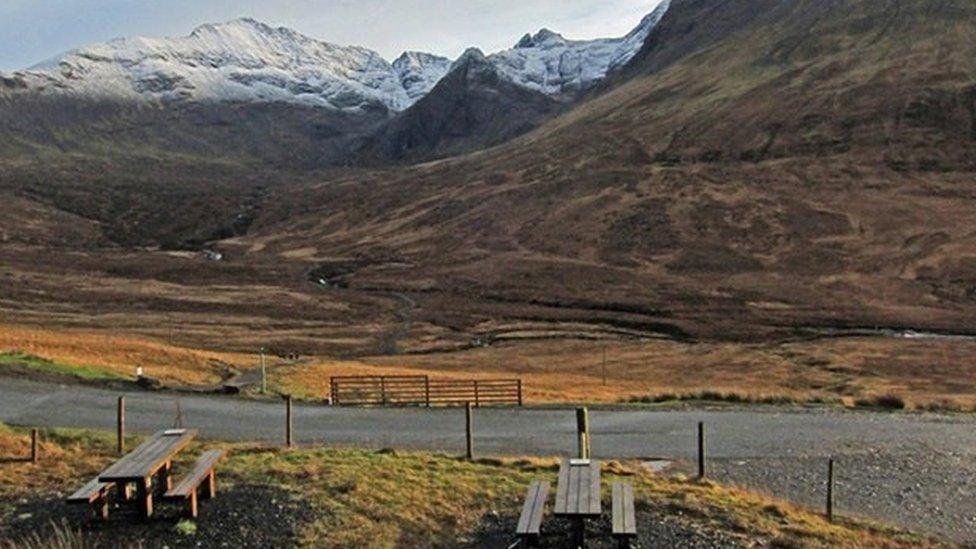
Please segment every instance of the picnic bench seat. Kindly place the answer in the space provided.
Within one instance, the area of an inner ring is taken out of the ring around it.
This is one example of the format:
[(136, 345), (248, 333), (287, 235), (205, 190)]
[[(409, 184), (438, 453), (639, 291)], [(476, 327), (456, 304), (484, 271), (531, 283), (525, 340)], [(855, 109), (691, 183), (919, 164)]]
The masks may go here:
[(630, 483), (620, 482), (614, 482), (612, 489), (612, 536), (617, 540), (620, 547), (625, 548), (629, 547), (632, 540), (637, 535), (635, 510), (634, 505), (633, 487)]
[(534, 481), (528, 488), (525, 500), (516, 531), (516, 536), (519, 540), (524, 541), (529, 545), (537, 545), (541, 534), (541, 525), (551, 483), (543, 481)]
[(175, 486), (164, 494), (164, 499), (171, 500), (183, 500), (188, 502), (188, 515), (195, 519), (198, 515), (198, 494), (200, 486), (204, 487), (203, 497), (208, 500), (216, 495), (216, 477), (215, 468), (219, 461), (224, 457), (225, 453), (220, 450), (212, 450), (204, 453), (200, 456), (189, 473), (184, 477), (176, 482)]
[(109, 510), (108, 497), (110, 491), (112, 487), (111, 483), (102, 482), (96, 477), (90, 481), (67, 498), (67, 503), (74, 505), (90, 505), (93, 511), (98, 518), (107, 519)]

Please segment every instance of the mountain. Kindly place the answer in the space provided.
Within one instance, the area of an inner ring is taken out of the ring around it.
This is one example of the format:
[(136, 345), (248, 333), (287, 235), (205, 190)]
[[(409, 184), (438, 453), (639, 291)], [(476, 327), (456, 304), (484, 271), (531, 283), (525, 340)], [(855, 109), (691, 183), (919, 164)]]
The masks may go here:
[(391, 160), (410, 161), (444, 157), (499, 144), (527, 132), (572, 104), (614, 72), (622, 69), (642, 48), (647, 38), (669, 9), (670, 1), (665, 1), (641, 21), (637, 28), (623, 38), (582, 41), (571, 41), (547, 29), (525, 36), (511, 49), (488, 55), (475, 48), (470, 49), (453, 64), (449, 71), (426, 96), (384, 126), (363, 147), (360, 156), (375, 164)]
[(245, 162), (269, 162), (307, 167), (417, 160), (461, 152), (504, 141), (528, 130), (580, 96), (636, 54), (642, 42), (667, 8), (663, 6), (647, 17), (633, 32), (619, 39), (569, 41), (547, 30), (526, 37), (514, 48), (475, 60), (487, 66), (472, 71), (470, 56), (457, 61), (422, 52), (406, 52), (391, 64), (370, 49), (335, 45), (249, 19), (200, 26), (188, 36), (176, 38), (124, 38), (79, 48), (24, 71), (0, 76), (0, 134), (11, 137), (0, 145), (0, 156), (45, 155), (69, 153), (126, 155), (128, 151), (166, 156), (196, 154)]
[(413, 160), (457, 154), (500, 143), (531, 130), (539, 121), (559, 113), (564, 105), (556, 98), (511, 81), (480, 50), (470, 49), (452, 65), (448, 73), (429, 94), (385, 125), (363, 148), (361, 155), (374, 164), (381, 164), (389, 160)]
[(623, 67), (639, 52), (648, 36), (670, 7), (670, 0), (666, 0), (641, 21), (639, 25), (627, 35), (621, 38), (584, 41), (572, 41), (551, 30), (543, 29), (533, 35), (526, 34), (513, 48), (489, 56), (486, 60), (497, 69), (500, 76), (520, 86), (552, 96), (574, 95), (589, 89), (606, 77), (608, 73)]
[(285, 102), (341, 110), (376, 109), (403, 110), (412, 102), (396, 70), (376, 52), (360, 47), (343, 47), (316, 40), (286, 28), (275, 28), (247, 18), (220, 24), (202, 25), (186, 37), (165, 39), (125, 38), (77, 49), (14, 75), (30, 89), (43, 93), (68, 93), (92, 99), (122, 99), (127, 100), (227, 102)]
[[(293, 104), (88, 104), (13, 92), (0, 97), (0, 211), (0, 264), (4, 265), (4, 301), (31, 317), (114, 323), (110, 302), (139, 308), (138, 321), (174, 314), (189, 323), (239, 326), (327, 351), (396, 349), (396, 339), (464, 345), (501, 335), (618, 334), (710, 340), (767, 340), (768, 336), (809, 337), (854, 327), (976, 334), (976, 88), (976, 7), (971, 0), (673, 0), (631, 60), (585, 91), (575, 93), (577, 77), (563, 79), (554, 96), (515, 83), (487, 56), (471, 50), (426, 95), (401, 113), (351, 113)], [(197, 250), (204, 246), (219, 250), (225, 259), (213, 265), (157, 249)], [(336, 164), (337, 160), (372, 153), (373, 168)], [(389, 166), (390, 156), (409, 160), (454, 154), (436, 161)], [(797, 364), (796, 375), (821, 375), (818, 364)], [(295, 327), (281, 335), (267, 326)], [(350, 141), (350, 124), (361, 124)]]
[[(43, 94), (69, 94), (89, 100), (109, 100), (171, 102), (230, 102), (289, 103), (347, 111), (382, 109), (400, 113), (428, 93), (450, 71), (452, 60), (423, 52), (405, 52), (391, 64), (374, 51), (356, 46), (342, 46), (320, 41), (284, 27), (275, 28), (247, 17), (225, 23), (201, 25), (185, 38), (123, 38), (78, 48), (12, 75), (0, 75), (3, 86), (9, 90), (37, 92)], [(636, 53), (661, 12), (660, 8), (625, 38), (572, 42), (548, 30), (526, 36), (515, 48), (494, 54), (490, 59), (501, 75), (515, 84), (554, 96), (579, 91), (604, 78), (610, 69), (623, 64)]]
[(342, 277), (349, 289), (408, 293), (418, 302), (414, 317), (451, 331), (489, 330), (506, 322), (535, 321), (600, 323), (719, 339), (805, 334), (845, 327), (893, 327), (976, 333), (976, 188), (976, 4), (962, 0), (675, 0), (631, 63), (601, 90), (525, 135), (490, 149), (405, 169), (358, 173), (301, 193), (301, 203), (326, 205), (303, 213), (287, 198), (255, 223), (245, 242), (260, 242), (266, 254), (281, 256), (314, 249), (312, 264), (339, 256), (360, 261)]

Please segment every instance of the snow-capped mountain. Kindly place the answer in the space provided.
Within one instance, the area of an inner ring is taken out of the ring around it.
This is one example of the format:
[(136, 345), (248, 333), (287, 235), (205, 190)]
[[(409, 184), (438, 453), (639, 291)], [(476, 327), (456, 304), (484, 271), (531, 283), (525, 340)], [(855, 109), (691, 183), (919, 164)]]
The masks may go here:
[(669, 9), (671, 0), (666, 0), (642, 20), (638, 27), (622, 38), (581, 41), (568, 40), (559, 34), (545, 28), (534, 35), (527, 34), (511, 49), (490, 55), (486, 58), (506, 78), (524, 87), (550, 95), (572, 94), (588, 88), (606, 77), (608, 73), (626, 64), (639, 52), (653, 28), (659, 23)]
[[(139, 101), (170, 102), (192, 101), (201, 102), (293, 103), (351, 112), (384, 109), (395, 113), (404, 111), (430, 92), (446, 74), (464, 60), (452, 63), (449, 59), (422, 52), (407, 52), (391, 64), (376, 52), (362, 47), (337, 45), (320, 41), (284, 27), (275, 28), (246, 17), (226, 23), (202, 25), (187, 36), (175, 38), (122, 38), (73, 50), (26, 70), (7, 75), (0, 73), (0, 89)], [(516, 85), (551, 96), (568, 96), (588, 88), (634, 57), (667, 10), (671, 0), (666, 0), (625, 38), (573, 41), (547, 29), (524, 37), (514, 48), (489, 55), (486, 60), (497, 69), (498, 75)]]
[[(399, 112), (413, 103), (392, 65), (375, 52), (365, 48), (340, 46), (316, 40), (286, 28), (275, 28), (246, 18), (225, 23), (200, 26), (187, 37), (166, 39), (126, 38), (80, 48), (14, 75), (34, 90), (75, 93), (89, 96), (127, 99), (266, 102), (289, 102), (347, 110), (381, 106)], [(418, 82), (412, 88), (417, 95)]]
[(406, 52), (393, 62), (393, 67), (410, 100), (414, 102), (426, 95), (450, 70), (452, 63), (450, 59), (422, 52)]

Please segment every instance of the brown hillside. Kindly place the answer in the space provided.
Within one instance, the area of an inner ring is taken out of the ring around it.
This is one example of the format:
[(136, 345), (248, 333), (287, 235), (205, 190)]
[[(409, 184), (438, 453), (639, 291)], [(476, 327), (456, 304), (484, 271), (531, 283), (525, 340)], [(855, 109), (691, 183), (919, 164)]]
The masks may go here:
[[(973, 170), (976, 165), (976, 39), (976, 8), (968, 1), (819, 1), (773, 2), (689, 0), (675, 3), (622, 84), (526, 136), (495, 149), (402, 171), (359, 174), (294, 193), (261, 219), (244, 242), (261, 242), (262, 254), (302, 250), (309, 265), (356, 258), (360, 267), (343, 277), (351, 288), (415, 291), (428, 320), (439, 322), (450, 309), (453, 326), (469, 328), (497, 314), (554, 317), (572, 309), (593, 320), (605, 312), (637, 315), (627, 321), (641, 329), (709, 336), (750, 335), (787, 326), (878, 325), (976, 331), (976, 291)], [(499, 312), (498, 302), (540, 305), (548, 311)]]
[[(257, 149), (242, 149), (230, 158), (192, 141), (194, 123), (174, 126), (160, 137), (132, 115), (133, 148), (83, 156), (12, 140), (0, 165), (0, 236), (1, 308), (12, 321), (124, 330), (189, 345), (252, 350), (269, 342), (305, 352), (368, 354), (465, 347), (511, 338), (596, 337), (752, 338), (834, 327), (893, 327), (976, 333), (976, 105), (976, 6), (967, 0), (677, 0), (632, 66), (577, 107), (518, 139), (478, 153), (402, 169), (320, 173), (262, 165)], [(221, 123), (228, 146), (266, 132), (256, 122), (243, 133)], [(277, 133), (267, 139), (305, 159), (315, 156)], [(196, 254), (165, 250), (221, 249), (225, 260), (210, 263)], [(85, 142), (86, 133), (65, 128), (60, 143)], [(158, 152), (177, 142), (187, 154)], [(12, 116), (3, 123), (21, 128), (25, 122)], [(95, 139), (91, 151), (109, 147)]]

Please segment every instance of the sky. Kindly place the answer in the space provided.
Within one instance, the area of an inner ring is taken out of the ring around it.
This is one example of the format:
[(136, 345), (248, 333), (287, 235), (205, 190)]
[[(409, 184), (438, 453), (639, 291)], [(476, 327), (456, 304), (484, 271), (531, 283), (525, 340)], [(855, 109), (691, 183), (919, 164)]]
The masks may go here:
[(510, 47), (525, 33), (549, 27), (569, 38), (581, 39), (622, 36), (635, 27), (643, 16), (651, 12), (661, 0), (0, 0), (0, 70), (9, 71), (26, 68), (70, 49), (123, 36), (183, 36), (201, 24), (219, 22), (247, 16), (275, 26), (286, 26), (318, 39), (344, 45), (358, 45), (372, 48), (391, 61), (405, 50), (426, 51), (455, 58), (472, 45), (488, 53)]

